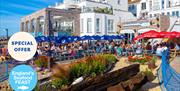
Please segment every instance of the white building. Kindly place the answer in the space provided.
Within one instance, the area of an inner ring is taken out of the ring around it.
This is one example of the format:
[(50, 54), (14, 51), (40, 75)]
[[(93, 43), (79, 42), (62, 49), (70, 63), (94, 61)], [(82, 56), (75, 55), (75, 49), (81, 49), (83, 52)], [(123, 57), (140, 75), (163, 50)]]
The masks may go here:
[(62, 9), (66, 9), (68, 10), (70, 8), (79, 8), (81, 9), (80, 18), (80, 36), (87, 35), (112, 35), (117, 34), (118, 29), (117, 24), (118, 26), (118, 23), (127, 21), (136, 20), (136, 18), (131, 14), (133, 13), (128, 12), (128, 1), (126, 0), (64, 0), (64, 3), (59, 5), (58, 4), (53, 8)]
[(146, 32), (150, 30), (162, 31), (166, 30), (167, 31), (180, 31), (180, 0), (128, 0), (128, 11), (132, 13), (137, 19), (138, 20), (132, 21), (127, 21), (122, 23), (122, 25), (123, 29), (119, 32), (126, 35), (127, 37), (128, 35), (129, 40), (132, 40), (134, 36), (136, 36), (141, 33)]
[(166, 15), (176, 17), (180, 17), (180, 0), (133, 0), (129, 2), (129, 11), (133, 13), (136, 17), (140, 19), (146, 18), (150, 17), (149, 18), (155, 17), (159, 15)]

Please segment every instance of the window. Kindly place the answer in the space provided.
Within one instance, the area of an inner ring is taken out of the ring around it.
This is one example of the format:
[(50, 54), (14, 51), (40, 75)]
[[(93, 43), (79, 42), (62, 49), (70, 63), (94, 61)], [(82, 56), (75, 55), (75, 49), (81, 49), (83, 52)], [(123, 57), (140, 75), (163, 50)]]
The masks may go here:
[(164, 1), (162, 0), (162, 9), (164, 9)]
[(173, 10), (172, 15), (173, 16), (175, 16), (175, 12)]
[(108, 32), (113, 32), (113, 21), (114, 20), (110, 19), (108, 21)]
[(152, 1), (150, 1), (149, 4), (150, 10), (152, 10)]
[(132, 9), (136, 8), (134, 7), (136, 6), (132, 5)]
[(98, 17), (96, 20), (96, 32), (100, 32), (100, 19)]
[(131, 10), (131, 5), (129, 5), (128, 10)]
[(91, 33), (92, 31), (92, 20), (93, 19), (89, 18), (87, 20), (87, 33)]
[(167, 12), (167, 15), (170, 16), (170, 12)]
[(179, 17), (179, 11), (176, 11), (176, 16)]
[(158, 15), (154, 14), (154, 18), (155, 17)]
[(146, 3), (142, 3), (141, 6), (142, 11), (143, 10), (146, 9)]
[(164, 15), (164, 13), (161, 14)]
[(81, 19), (81, 32), (85, 31), (84, 30), (84, 19)]
[(150, 14), (150, 18), (152, 18), (152, 14)]
[(119, 0), (118, 1), (117, 3), (120, 5), (121, 3), (121, 1)]

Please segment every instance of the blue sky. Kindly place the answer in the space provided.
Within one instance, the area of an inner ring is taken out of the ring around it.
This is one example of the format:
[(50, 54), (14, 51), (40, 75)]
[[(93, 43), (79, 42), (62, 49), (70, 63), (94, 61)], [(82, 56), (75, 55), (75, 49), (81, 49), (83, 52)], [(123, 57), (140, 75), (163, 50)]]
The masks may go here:
[(10, 29), (9, 30), (9, 35), (11, 35), (16, 32), (20, 31), (20, 18), (24, 16), (32, 13), (38, 10), (48, 7), (50, 5), (55, 5), (56, 2), (63, 2), (63, 0), (0, 0), (0, 36), (5, 36), (7, 32), (3, 31), (6, 28)]

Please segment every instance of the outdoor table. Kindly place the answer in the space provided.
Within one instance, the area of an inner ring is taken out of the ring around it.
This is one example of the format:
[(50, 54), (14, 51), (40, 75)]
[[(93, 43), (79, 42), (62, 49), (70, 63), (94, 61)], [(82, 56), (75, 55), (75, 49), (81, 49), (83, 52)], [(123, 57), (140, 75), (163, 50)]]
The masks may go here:
[(87, 50), (86, 53), (88, 56), (92, 56), (94, 54), (94, 50)]
[(61, 59), (65, 60), (69, 60), (68, 59), (70, 55), (70, 53), (66, 52), (62, 52), (61, 57), (64, 57)]
[(52, 73), (53, 72), (50, 72), (44, 75), (41, 74), (41, 72), (38, 72), (38, 80), (41, 80), (51, 77)]
[(105, 54), (110, 53), (110, 50), (106, 49), (102, 51), (104, 52), (102, 53), (107, 53)]

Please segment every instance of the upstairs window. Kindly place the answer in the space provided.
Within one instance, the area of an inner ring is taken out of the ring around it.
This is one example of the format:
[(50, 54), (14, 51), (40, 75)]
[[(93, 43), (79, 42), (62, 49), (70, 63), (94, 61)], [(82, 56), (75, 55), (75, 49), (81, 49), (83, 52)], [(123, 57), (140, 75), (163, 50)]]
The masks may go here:
[(179, 17), (179, 11), (176, 11), (176, 16)]
[(141, 9), (144, 10), (146, 9), (146, 3), (142, 3), (141, 5)]
[(175, 12), (173, 10), (172, 15), (173, 16), (175, 16)]
[(120, 5), (121, 3), (121, 1), (119, 0), (118, 1), (117, 3)]

